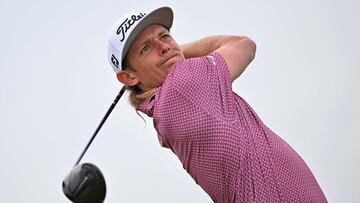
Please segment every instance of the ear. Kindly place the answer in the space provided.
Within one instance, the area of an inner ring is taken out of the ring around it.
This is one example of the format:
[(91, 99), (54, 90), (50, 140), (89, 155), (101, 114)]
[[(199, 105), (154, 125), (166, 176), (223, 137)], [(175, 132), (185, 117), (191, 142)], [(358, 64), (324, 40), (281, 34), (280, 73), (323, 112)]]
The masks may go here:
[(139, 79), (137, 78), (135, 74), (130, 71), (126, 70), (123, 70), (118, 73), (117, 72), (117, 77), (119, 81), (127, 86), (134, 86), (138, 84), (139, 83)]

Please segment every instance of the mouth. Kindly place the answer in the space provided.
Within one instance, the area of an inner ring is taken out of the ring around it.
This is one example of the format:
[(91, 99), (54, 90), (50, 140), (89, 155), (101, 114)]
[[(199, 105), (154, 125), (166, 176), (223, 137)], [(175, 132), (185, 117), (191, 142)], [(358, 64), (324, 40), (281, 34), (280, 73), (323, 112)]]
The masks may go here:
[(174, 54), (170, 55), (169, 57), (167, 57), (160, 61), (161, 62), (157, 65), (160, 66), (168, 62), (169, 61), (170, 61), (178, 55), (179, 54)]

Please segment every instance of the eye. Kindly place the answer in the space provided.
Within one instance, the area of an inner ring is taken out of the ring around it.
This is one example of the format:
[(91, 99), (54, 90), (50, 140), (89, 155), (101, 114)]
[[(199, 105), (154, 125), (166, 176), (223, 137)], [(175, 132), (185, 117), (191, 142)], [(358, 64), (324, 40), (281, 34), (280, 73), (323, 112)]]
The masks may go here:
[(171, 37), (168, 33), (164, 33), (166, 34), (161, 35), (161, 40), (167, 40), (171, 38)]
[(142, 55), (146, 53), (150, 50), (151, 46), (149, 44), (145, 44), (141, 49), (140, 51), (140, 55)]

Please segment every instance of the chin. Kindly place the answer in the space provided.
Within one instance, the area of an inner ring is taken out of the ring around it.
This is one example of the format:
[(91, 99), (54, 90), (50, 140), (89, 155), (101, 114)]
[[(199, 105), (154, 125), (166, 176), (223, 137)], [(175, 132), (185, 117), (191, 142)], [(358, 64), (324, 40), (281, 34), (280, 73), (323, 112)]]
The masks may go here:
[(169, 63), (170, 67), (172, 66), (176, 63), (185, 59), (180, 56), (176, 56), (174, 57), (169, 61), (170, 65)]

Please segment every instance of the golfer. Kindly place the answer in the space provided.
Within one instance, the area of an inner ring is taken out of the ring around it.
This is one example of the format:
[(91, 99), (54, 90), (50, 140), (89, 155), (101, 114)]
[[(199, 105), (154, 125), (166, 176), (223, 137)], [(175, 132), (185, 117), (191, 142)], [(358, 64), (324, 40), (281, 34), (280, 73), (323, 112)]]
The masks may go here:
[(283, 140), (264, 124), (247, 102), (232, 90), (232, 82), (239, 77), (255, 56), (256, 46), (252, 40), (243, 36), (214, 36), (206, 37), (188, 44), (179, 45), (171, 35), (170, 30), (173, 20), (173, 13), (170, 7), (162, 7), (148, 13), (140, 12), (123, 15), (112, 27), (109, 34), (108, 53), (108, 59), (119, 81), (127, 86), (130, 91), (130, 101), (135, 108), (153, 118), (153, 123), (158, 135), (161, 146), (171, 149), (178, 157), (184, 168), (211, 198), (216, 203), (263, 202), (269, 203), (278, 202), (328, 202), (311, 171), (301, 157)]

